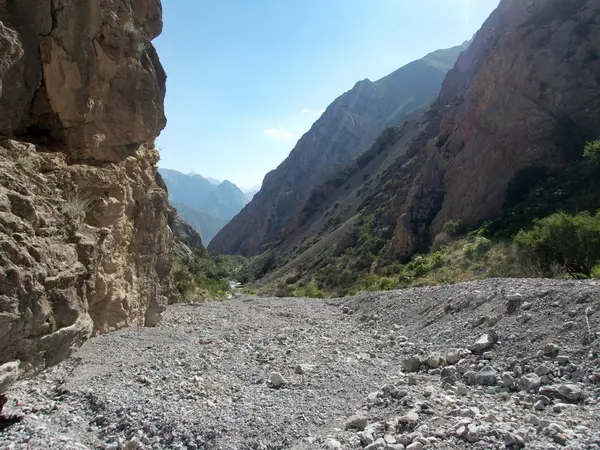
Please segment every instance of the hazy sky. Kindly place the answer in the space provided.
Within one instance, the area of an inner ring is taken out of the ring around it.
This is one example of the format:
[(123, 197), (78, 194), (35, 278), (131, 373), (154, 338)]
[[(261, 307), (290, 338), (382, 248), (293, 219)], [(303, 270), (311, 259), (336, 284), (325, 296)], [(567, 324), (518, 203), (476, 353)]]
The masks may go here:
[(437, 49), (451, 47), (471, 38), (500, 1), (494, 0), (163, 0), (164, 32), (154, 41), (168, 76), (166, 106), (168, 124), (157, 142), (162, 149), (160, 166), (231, 181), (246, 188), (261, 182), (265, 174), (276, 167), (289, 153), (301, 135), (307, 131), (326, 106), (361, 79), (377, 80), (407, 63)]

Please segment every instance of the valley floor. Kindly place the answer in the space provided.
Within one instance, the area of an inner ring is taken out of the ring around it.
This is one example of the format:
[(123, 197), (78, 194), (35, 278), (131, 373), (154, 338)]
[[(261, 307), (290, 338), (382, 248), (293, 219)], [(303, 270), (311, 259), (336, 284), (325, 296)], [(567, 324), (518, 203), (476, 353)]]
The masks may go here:
[[(24, 415), (23, 421), (0, 434), (0, 449), (143, 449), (353, 449), (487, 448), (578, 449), (600, 448), (600, 366), (598, 333), (600, 329), (600, 282), (492, 279), (465, 284), (367, 294), (352, 298), (332, 300), (310, 299), (239, 298), (195, 306), (173, 306), (167, 311), (164, 322), (157, 328), (132, 328), (91, 339), (73, 357), (33, 379), (17, 383), (9, 393), (8, 413)], [(271, 373), (279, 372), (286, 382), (277, 389), (269, 381), (279, 382)], [(471, 347), (486, 332), (489, 339)]]

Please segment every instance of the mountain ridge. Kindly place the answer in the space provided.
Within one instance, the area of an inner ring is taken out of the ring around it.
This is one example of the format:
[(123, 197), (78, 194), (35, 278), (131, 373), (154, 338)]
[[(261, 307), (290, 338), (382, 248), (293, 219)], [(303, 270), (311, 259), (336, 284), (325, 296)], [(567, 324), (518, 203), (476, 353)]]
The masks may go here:
[[(447, 71), (422, 59), (410, 63), (377, 81), (363, 80), (356, 83), (353, 88), (334, 100), (307, 133), (303, 135), (289, 155), (280, 165), (265, 176), (261, 189), (251, 202), (218, 233), (209, 246), (214, 251), (225, 253), (239, 253), (246, 256), (258, 253), (280, 233), (315, 187), (340, 170), (353, 158), (370, 146), (385, 127), (400, 120), (430, 102), (438, 92)], [(440, 51), (449, 53), (456, 59), (465, 46), (461, 45)]]
[(167, 186), (169, 201), (179, 212), (182, 217), (201, 235), (207, 245), (221, 228), (250, 201), (243, 192), (233, 183), (228, 180), (221, 181), (218, 185), (214, 185), (211, 181), (195, 173), (186, 174), (172, 169), (160, 168), (159, 172)]
[(468, 50), (460, 55), (455, 66), (447, 75), (436, 99), (425, 113), (383, 132), (375, 144), (341, 172), (316, 188), (297, 216), (268, 248), (280, 263), (276, 273), (267, 276), (263, 283), (276, 279), (306, 279), (326, 268), (343, 271), (337, 264), (342, 255), (353, 254), (353, 269), (361, 273), (372, 273), (394, 262), (408, 262), (414, 254), (427, 252), (436, 241), (442, 240), (444, 224), (454, 221), (470, 229), (498, 216), (509, 203), (511, 189), (526, 192), (540, 179), (531, 175), (542, 173), (547, 177), (564, 172), (581, 156), (585, 142), (596, 138), (600, 123), (600, 96), (596, 87), (600, 84), (599, 40), (595, 36), (600, 5), (590, 0), (571, 2), (563, 0), (551, 5), (539, 0), (525, 4), (503, 0), (476, 35)]

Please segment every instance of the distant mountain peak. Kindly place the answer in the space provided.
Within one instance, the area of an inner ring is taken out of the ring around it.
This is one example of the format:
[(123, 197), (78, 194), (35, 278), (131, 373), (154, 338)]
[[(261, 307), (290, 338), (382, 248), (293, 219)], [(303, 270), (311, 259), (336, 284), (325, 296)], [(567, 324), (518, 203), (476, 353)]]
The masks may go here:
[(234, 216), (250, 201), (246, 196), (235, 184), (228, 180), (221, 181), (208, 177), (204, 177), (194, 172), (186, 174), (170, 169), (158, 169), (167, 185), (170, 203), (176, 206), (182, 215), (203, 237), (207, 242)]

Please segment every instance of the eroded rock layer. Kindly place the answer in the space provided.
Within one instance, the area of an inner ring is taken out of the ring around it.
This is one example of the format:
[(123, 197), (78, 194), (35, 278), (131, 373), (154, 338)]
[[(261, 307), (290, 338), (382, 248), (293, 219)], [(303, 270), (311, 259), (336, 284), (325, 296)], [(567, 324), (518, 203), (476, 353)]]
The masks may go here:
[(130, 325), (156, 325), (167, 302), (172, 236), (167, 223), (166, 191), (155, 182), (158, 153), (152, 143), (165, 125), (163, 105), (166, 77), (151, 42), (162, 30), (162, 12), (159, 0), (18, 0), (0, 0), (0, 366), (0, 388), (17, 376), (58, 362), (93, 334), (103, 333)]

